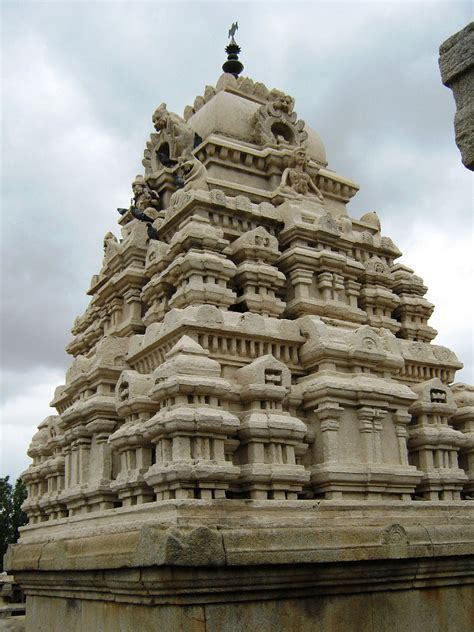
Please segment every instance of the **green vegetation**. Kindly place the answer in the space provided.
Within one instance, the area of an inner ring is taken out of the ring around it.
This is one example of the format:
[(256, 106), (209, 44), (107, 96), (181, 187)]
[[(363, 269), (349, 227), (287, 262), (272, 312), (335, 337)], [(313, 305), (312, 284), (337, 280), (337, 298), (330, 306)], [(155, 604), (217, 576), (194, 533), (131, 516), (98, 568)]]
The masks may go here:
[(27, 515), (22, 511), (21, 506), (27, 495), (26, 488), (22, 480), (19, 478), (13, 487), (9, 481), (9, 476), (0, 479), (0, 572), (3, 571), (3, 557), (9, 544), (17, 541), (19, 536), (19, 528), (27, 522)]

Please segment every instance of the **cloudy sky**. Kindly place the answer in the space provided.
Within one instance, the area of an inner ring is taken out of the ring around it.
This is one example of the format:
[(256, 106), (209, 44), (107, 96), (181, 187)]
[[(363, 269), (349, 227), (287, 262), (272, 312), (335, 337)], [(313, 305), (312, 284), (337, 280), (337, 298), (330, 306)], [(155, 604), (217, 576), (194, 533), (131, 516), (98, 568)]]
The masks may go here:
[(416, 270), (429, 287), (428, 298), (438, 306), (430, 322), (441, 332), (435, 342), (451, 347), (466, 365), (457, 380), (473, 382), (472, 277), (472, 185), (470, 172), (463, 168), (454, 142), (453, 119), (455, 108), (451, 92), (441, 84), (438, 66), (438, 45), (472, 19), (470, 2), (442, 2), (67, 2), (2, 2), (2, 247), (1, 298), (2, 318), (0, 426), (0, 476), (10, 474), (14, 479), (27, 465), (26, 448), (38, 422), (53, 411), (47, 406), (71, 359), (64, 352), (72, 322), (87, 304), (86, 292), (90, 278), (101, 266), (103, 234), (112, 229), (118, 235), (116, 207), (128, 205), (131, 179), (140, 172), (144, 145), (151, 128), (150, 114), (163, 100), (178, 113), (220, 75), (229, 24), (238, 19), (244, 74), (295, 96), (297, 114), (319, 132), (326, 144), (329, 166), (358, 182), (362, 188), (348, 209), (355, 218), (375, 209), (381, 218), (383, 233), (390, 235), (405, 254), (401, 261)]

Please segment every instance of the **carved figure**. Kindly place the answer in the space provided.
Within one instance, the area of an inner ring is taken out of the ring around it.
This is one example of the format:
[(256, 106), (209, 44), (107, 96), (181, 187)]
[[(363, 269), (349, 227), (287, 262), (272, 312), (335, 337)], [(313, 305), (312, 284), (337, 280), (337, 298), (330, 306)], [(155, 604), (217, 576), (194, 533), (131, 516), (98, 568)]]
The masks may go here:
[(111, 232), (107, 232), (104, 238), (103, 244), (104, 252), (104, 263), (108, 261), (117, 251), (119, 244), (117, 237)]
[[(163, 154), (163, 157), (175, 162), (181, 157), (189, 155), (193, 148), (194, 144), (194, 132), (181, 117), (173, 113), (168, 112), (165, 103), (162, 103), (155, 111), (152, 117), (153, 124), (157, 132), (159, 132), (159, 140), (156, 147), (158, 154)], [(160, 155), (160, 161), (163, 161)]]
[(297, 119), (296, 112), (293, 111), (294, 103), (294, 99), (288, 95), (279, 90), (273, 89), (268, 93), (268, 102), (260, 107), (256, 113), (254, 118), (255, 124), (255, 136), (256, 142), (263, 145), (267, 144), (274, 145), (301, 145), (307, 140), (307, 134), (304, 130), (304, 121)]
[(118, 241), (116, 236), (111, 232), (107, 232), (105, 236), (104, 237), (103, 248), (104, 246), (104, 251), (107, 251), (108, 248), (113, 247), (113, 246), (118, 244)]
[(148, 187), (142, 175), (137, 175), (137, 176), (132, 184), (132, 189), (134, 196), (131, 201), (130, 211), (135, 218), (141, 221), (152, 222), (156, 217), (156, 213), (161, 207), (159, 195), (154, 191)]
[(269, 111), (276, 115), (279, 113), (283, 113), (289, 116), (293, 113), (294, 102), (294, 98), (277, 89), (272, 89), (269, 94), (268, 100), (270, 104)]
[[(158, 212), (161, 207), (161, 201), (157, 192), (149, 188), (142, 175), (137, 175), (132, 185), (133, 196), (131, 200), (129, 209), (119, 208), (117, 210), (122, 216), (131, 213), (132, 217), (141, 221), (151, 223), (158, 217)], [(131, 221), (130, 216), (127, 221)]]
[(160, 210), (160, 200), (159, 195), (148, 187), (142, 175), (137, 175), (132, 184), (132, 189), (134, 197), (132, 201), (133, 205), (142, 212), (149, 208), (153, 208), (156, 210)]
[(187, 160), (181, 159), (179, 163), (178, 171), (183, 179), (184, 183), (183, 187), (173, 193), (170, 199), (170, 206), (179, 205), (179, 203), (184, 194), (191, 189), (205, 190), (205, 191), (209, 190), (207, 182), (207, 169), (195, 156), (191, 155)]
[(305, 196), (310, 195), (315, 196), (322, 202), (324, 199), (323, 195), (314, 183), (311, 177), (307, 171), (307, 157), (305, 148), (296, 148), (290, 159), (289, 166), (284, 170), (279, 190), (283, 193), (291, 195)]
[(148, 187), (143, 177), (144, 176), (137, 176), (132, 184), (133, 198), (132, 202), (135, 207), (142, 212), (149, 208), (153, 208), (158, 211), (160, 207), (160, 199), (157, 193)]

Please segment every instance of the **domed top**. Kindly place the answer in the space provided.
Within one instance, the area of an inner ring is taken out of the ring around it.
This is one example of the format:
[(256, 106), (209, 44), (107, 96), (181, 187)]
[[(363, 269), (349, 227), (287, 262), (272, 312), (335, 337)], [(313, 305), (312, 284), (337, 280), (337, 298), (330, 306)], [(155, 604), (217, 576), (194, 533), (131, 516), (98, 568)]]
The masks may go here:
[[(188, 108), (187, 124), (204, 140), (212, 134), (216, 134), (257, 146), (276, 146), (280, 149), (285, 149), (305, 142), (308, 157), (314, 160), (321, 166), (327, 166), (325, 147), (318, 134), (302, 121), (298, 120), (293, 108), (294, 102), (292, 98), (277, 90), (268, 91), (262, 84), (255, 83), (246, 78), (236, 79), (228, 74), (223, 74), (211, 96), (206, 88), (207, 100), (201, 97), (196, 100), (194, 108)], [(252, 94), (249, 87), (258, 87), (257, 94)]]

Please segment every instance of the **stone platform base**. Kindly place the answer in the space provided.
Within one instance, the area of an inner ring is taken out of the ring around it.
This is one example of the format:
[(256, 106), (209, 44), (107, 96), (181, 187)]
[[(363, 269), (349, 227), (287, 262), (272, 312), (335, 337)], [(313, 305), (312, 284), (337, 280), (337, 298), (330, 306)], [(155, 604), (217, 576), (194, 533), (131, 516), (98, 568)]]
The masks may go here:
[(90, 514), (24, 528), (19, 544), (10, 547), (6, 560), (27, 596), (27, 632), (175, 632), (320, 632), (471, 632), (474, 628), (474, 557), (473, 502), (348, 503), (331, 501), (189, 501), (161, 502), (94, 515)]
[[(473, 585), (469, 582), (465, 585), (467, 566), (460, 560), (452, 559), (430, 564), (412, 561), (386, 564), (357, 564), (285, 567), (237, 568), (232, 573), (206, 569), (147, 569), (140, 573), (124, 571), (116, 573), (71, 574), (50, 591), (58, 597), (30, 595), (27, 604), (27, 630), (38, 632), (138, 632), (310, 632), (471, 632), (474, 628)], [(52, 583), (61, 581), (57, 573), (43, 579)]]
[(32, 597), (28, 600), (28, 630), (39, 632), (50, 632), (66, 630), (70, 632), (132, 632), (176, 632), (392, 632), (471, 632), (474, 625), (472, 607), (473, 587), (444, 586), (426, 589), (411, 589), (358, 594), (332, 595), (262, 601), (233, 602), (192, 605), (164, 605), (152, 606), (72, 599)]

